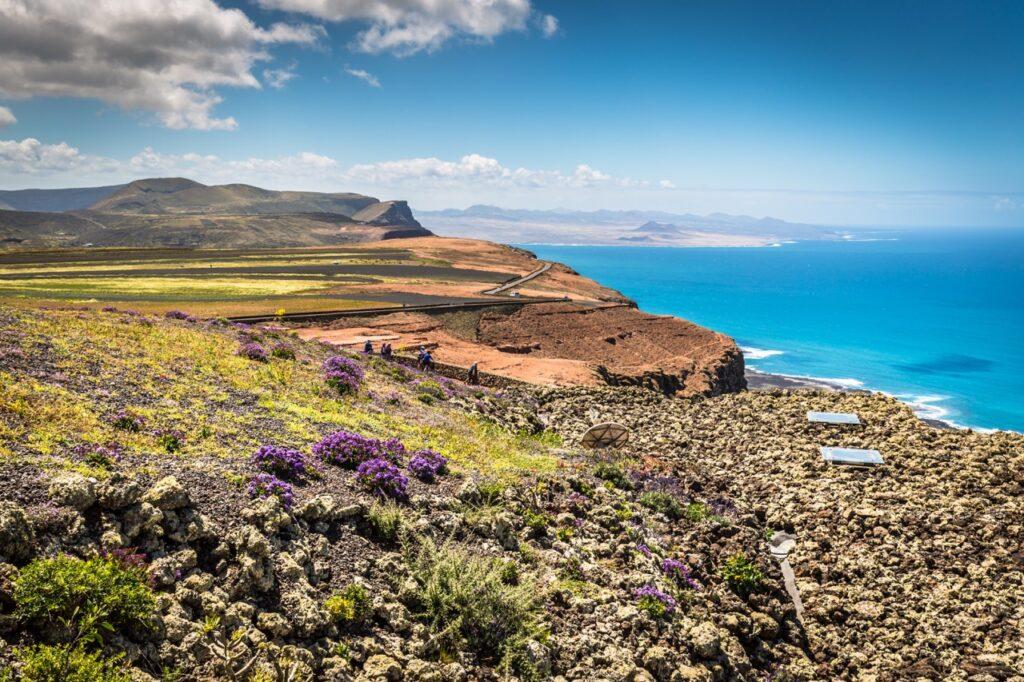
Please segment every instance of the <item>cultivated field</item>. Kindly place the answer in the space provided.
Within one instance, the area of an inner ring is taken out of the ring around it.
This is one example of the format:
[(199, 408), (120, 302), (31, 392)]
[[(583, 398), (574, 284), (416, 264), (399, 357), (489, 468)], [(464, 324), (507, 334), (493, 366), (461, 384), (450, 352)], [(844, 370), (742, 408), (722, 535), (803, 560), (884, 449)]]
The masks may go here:
[(482, 269), (454, 267), (452, 263), (432, 257), (421, 257), (409, 250), (376, 246), (278, 249), (99, 249), (16, 251), (0, 252), (0, 303), (29, 307), (78, 305), (95, 308), (119, 306), (155, 313), (179, 309), (203, 317), (301, 312), (395, 306), (457, 301), (466, 298), (445, 291), (453, 286), (467, 293), (508, 278), (508, 273)]

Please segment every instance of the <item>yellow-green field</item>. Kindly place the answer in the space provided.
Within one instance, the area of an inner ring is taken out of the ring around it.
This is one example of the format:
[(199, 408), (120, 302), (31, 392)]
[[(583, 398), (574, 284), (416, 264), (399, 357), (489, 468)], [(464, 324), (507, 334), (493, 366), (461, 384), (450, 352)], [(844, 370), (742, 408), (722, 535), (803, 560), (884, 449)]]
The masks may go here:
[[(346, 248), (331, 249), (225, 250), (145, 249), (82, 249), (75, 251), (0, 252), (0, 303), (23, 307), (74, 305), (95, 308), (113, 306), (154, 313), (180, 309), (201, 317), (287, 313), (391, 306), (407, 302), (401, 295), (402, 286), (455, 282), (479, 277), (483, 282), (502, 278), (494, 273), (453, 268), (450, 263), (434, 259), (422, 259), (401, 248)], [(360, 296), (367, 286), (384, 286), (384, 292), (368, 300)], [(397, 293), (389, 301), (387, 292), (392, 290)]]
[[(0, 458), (75, 469), (102, 477), (106, 472), (67, 456), (71, 445), (117, 441), (131, 451), (181, 459), (245, 457), (266, 441), (307, 449), (326, 432), (342, 428), (381, 438), (399, 437), (410, 449), (432, 447), (451, 459), (454, 466), (501, 477), (528, 471), (551, 471), (557, 464), (546, 443), (532, 437), (517, 437), (462, 412), (420, 402), (416, 387), (390, 368), (369, 367), (363, 388), (357, 396), (342, 398), (322, 380), (320, 364), (329, 351), (318, 344), (303, 343), (284, 333), (252, 331), (268, 348), (281, 342), (296, 351), (295, 360), (272, 357), (265, 363), (238, 356), (239, 336), (233, 328), (124, 314), (66, 310), (34, 311), (0, 307), (0, 333), (11, 339), (0, 381)], [(136, 434), (114, 429), (111, 417), (124, 408), (142, 417), (147, 427)], [(182, 433), (180, 452), (163, 453), (158, 434), (164, 430)], [(28, 377), (10, 362), (13, 347), (24, 368), (45, 368), (45, 376)]]

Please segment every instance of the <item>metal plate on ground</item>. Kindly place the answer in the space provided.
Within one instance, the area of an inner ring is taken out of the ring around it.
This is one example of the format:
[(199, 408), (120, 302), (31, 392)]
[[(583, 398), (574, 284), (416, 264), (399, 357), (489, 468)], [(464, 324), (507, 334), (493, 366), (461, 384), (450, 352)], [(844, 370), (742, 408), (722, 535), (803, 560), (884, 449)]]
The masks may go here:
[(630, 435), (630, 431), (625, 427), (619, 424), (612, 422), (605, 422), (591, 427), (583, 436), (581, 440), (581, 445), (585, 447), (597, 449), (611, 447), (619, 447), (628, 442)]
[(883, 461), (881, 454), (878, 450), (850, 448), (832, 447), (822, 446), (821, 451), (824, 460), (829, 463), (868, 466), (881, 465)]
[(838, 424), (843, 425), (861, 425), (858, 415), (851, 413), (843, 413), (823, 412), (807, 411), (807, 417), (808, 421), (814, 423)]

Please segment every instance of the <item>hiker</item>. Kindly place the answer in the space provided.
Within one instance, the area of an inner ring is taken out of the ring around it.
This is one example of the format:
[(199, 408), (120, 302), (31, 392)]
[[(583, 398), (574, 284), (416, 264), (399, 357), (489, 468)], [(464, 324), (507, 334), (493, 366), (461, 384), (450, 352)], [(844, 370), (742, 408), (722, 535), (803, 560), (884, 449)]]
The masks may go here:
[(475, 385), (479, 383), (479, 378), (478, 363), (474, 362), (469, 368), (468, 373), (468, 383)]
[(426, 349), (422, 344), (419, 348), (417, 355), (417, 369), (423, 369), (424, 356), (426, 355)]
[(387, 342), (382, 344), (381, 351), (381, 357), (386, 360), (392, 360), (392, 347), (391, 343)]
[(367, 339), (364, 345), (363, 352), (366, 354), (373, 354), (373, 346), (371, 340)]
[(426, 370), (433, 370), (433, 362), (432, 357), (429, 351), (425, 351), (422, 357), (421, 362), (422, 366), (421, 369)]

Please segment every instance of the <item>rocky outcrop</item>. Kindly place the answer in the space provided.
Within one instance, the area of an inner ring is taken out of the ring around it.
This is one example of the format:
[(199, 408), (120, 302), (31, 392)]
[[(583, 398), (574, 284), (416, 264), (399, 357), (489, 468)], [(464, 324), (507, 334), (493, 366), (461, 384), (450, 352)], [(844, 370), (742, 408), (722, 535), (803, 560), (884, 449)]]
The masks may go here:
[(678, 318), (644, 313), (631, 306), (587, 306), (574, 303), (553, 303), (527, 306), (513, 311), (488, 312), (481, 316), (478, 328), (480, 341), (501, 351), (543, 357), (582, 360), (591, 364), (603, 383), (614, 386), (633, 386), (651, 389), (667, 395), (691, 396), (695, 395), (710, 396), (742, 390), (746, 387), (743, 356), (734, 341), (728, 337)]

